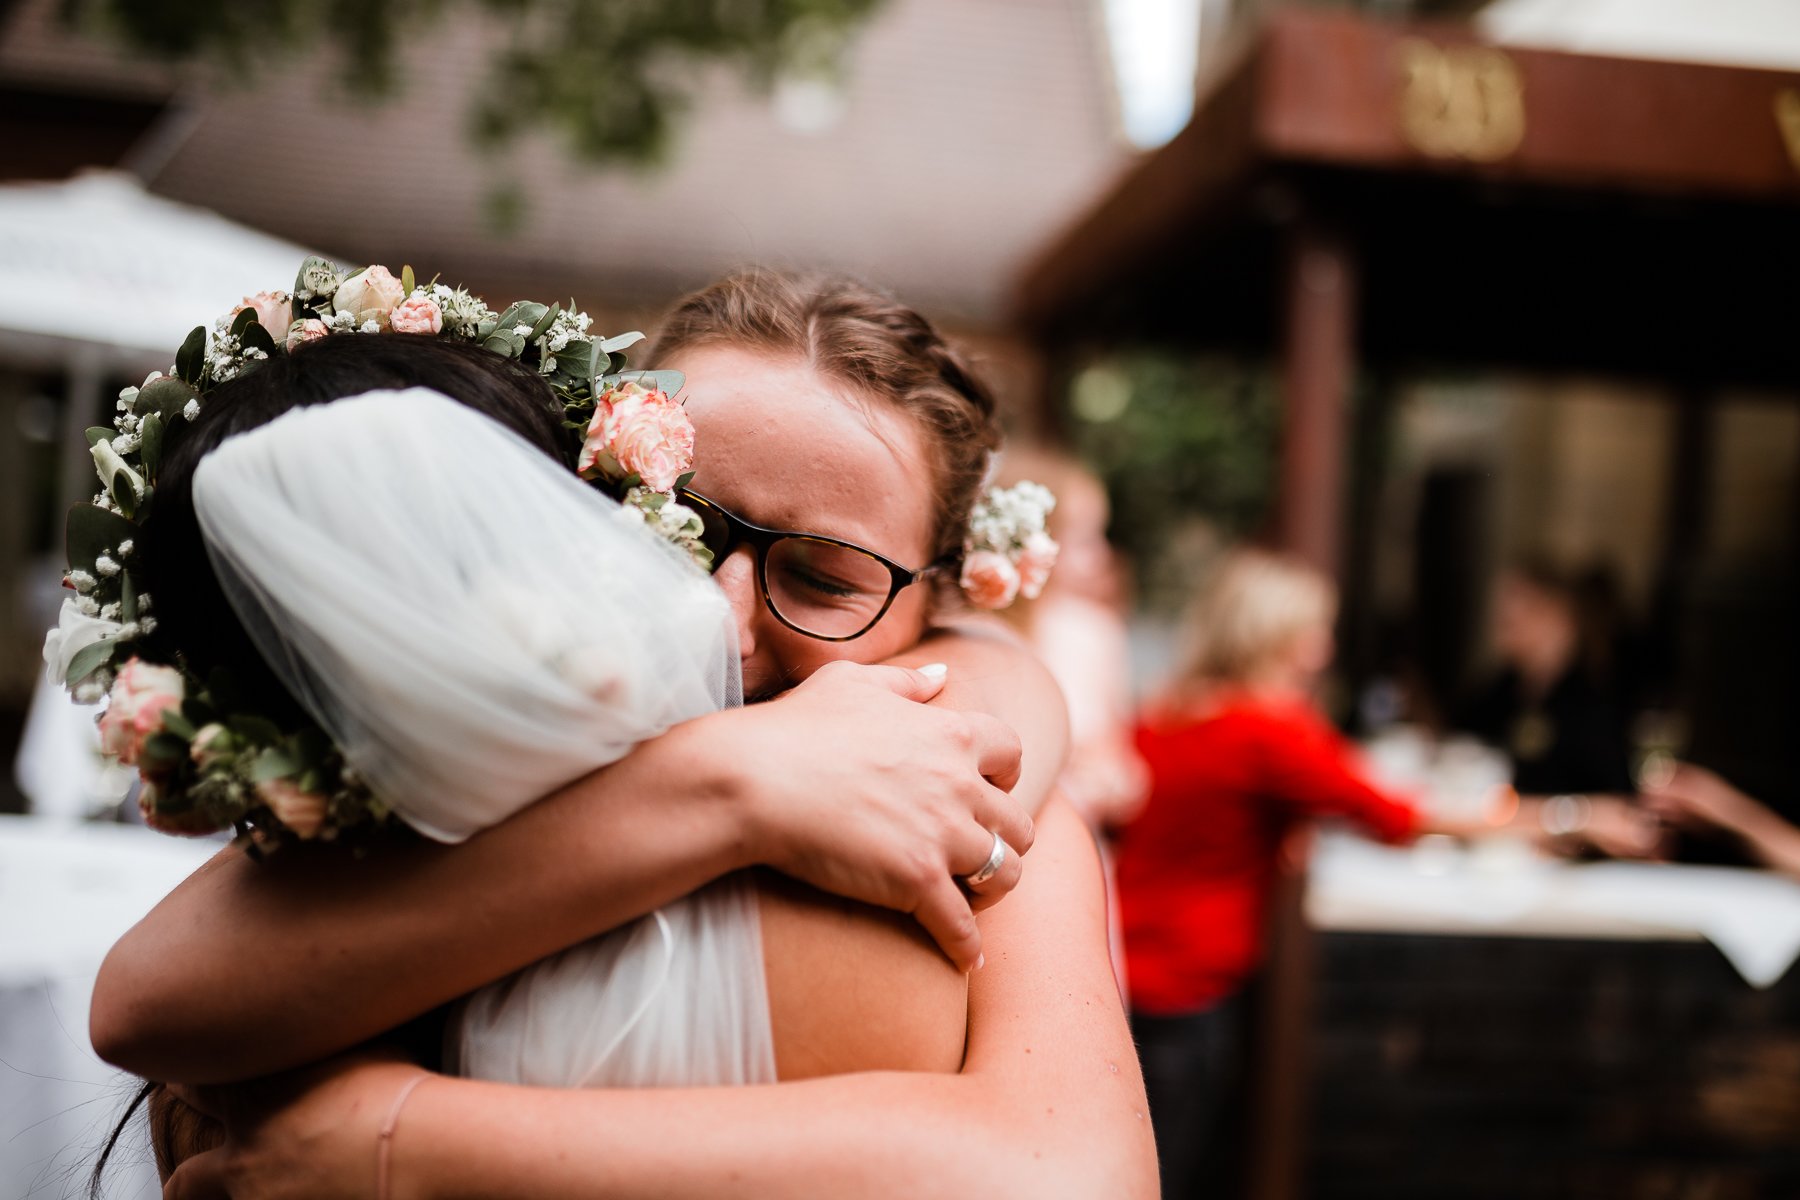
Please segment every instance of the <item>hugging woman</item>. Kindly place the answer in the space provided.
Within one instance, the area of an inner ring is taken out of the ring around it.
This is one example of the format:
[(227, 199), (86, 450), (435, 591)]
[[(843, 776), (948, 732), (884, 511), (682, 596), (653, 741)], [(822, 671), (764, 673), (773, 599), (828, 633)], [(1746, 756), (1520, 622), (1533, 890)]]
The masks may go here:
[[(764, 274), (732, 277), (680, 303), (651, 359), (685, 373), (698, 470), (679, 498), (703, 518), (747, 696), (769, 701), (694, 717), (456, 845), (380, 844), (358, 861), (325, 847), (294, 847), (261, 864), (226, 850), (122, 940), (103, 968), (92, 1009), (95, 1043), (110, 1059), (149, 1077), (177, 1081), (230, 1126), (227, 1144), (182, 1163), (170, 1194), (201, 1196), (512, 1196), (917, 1195), (967, 1191), (1038, 1196), (1153, 1195), (1155, 1170), (1141, 1087), (1106, 955), (1104, 900), (1093, 848), (1078, 820), (1048, 791), (1064, 752), (1061, 701), (1032, 658), (1005, 635), (957, 616), (947, 596), (996, 433), (990, 396), (923, 318), (879, 294), (844, 282), (804, 283)], [(759, 864), (747, 881), (759, 936), (774, 1083), (555, 1089), (450, 1077), (356, 1047), (467, 994)], [(370, 389), (429, 388), (532, 443), (530, 408), (550, 401), (531, 372), (498, 371), (521, 402), (486, 403), (475, 352), (432, 366), (440, 341), (380, 335), (319, 338), (240, 380), (241, 406), (220, 386), (163, 469), (201, 474), (208, 455), (255, 436), (296, 407), (369, 404)], [(188, 655), (258, 656), (214, 610), (184, 627), (171, 608), (181, 589), (159, 581), (159, 616)], [(157, 520), (179, 541), (179, 477), (159, 483)], [(206, 1088), (322, 1061), (279, 1082), (217, 1093)], [(985, 882), (997, 835), (1016, 852), (1036, 841), (1022, 878), (1013, 852)], [(821, 580), (825, 549), (861, 555)], [(196, 578), (206, 553), (164, 556)], [(917, 913), (951, 957), (928, 943), (904, 913)], [(1015, 881), (1006, 902), (970, 914)]]

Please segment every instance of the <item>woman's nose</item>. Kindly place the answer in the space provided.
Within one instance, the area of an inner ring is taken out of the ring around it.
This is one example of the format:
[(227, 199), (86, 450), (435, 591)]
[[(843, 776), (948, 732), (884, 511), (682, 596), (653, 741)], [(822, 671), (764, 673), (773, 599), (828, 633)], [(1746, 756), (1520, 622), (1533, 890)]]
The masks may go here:
[(757, 586), (754, 549), (748, 545), (741, 545), (732, 550), (714, 573), (714, 579), (725, 593), (732, 608), (736, 621), (741, 659), (749, 659), (756, 647), (754, 632), (761, 604)]

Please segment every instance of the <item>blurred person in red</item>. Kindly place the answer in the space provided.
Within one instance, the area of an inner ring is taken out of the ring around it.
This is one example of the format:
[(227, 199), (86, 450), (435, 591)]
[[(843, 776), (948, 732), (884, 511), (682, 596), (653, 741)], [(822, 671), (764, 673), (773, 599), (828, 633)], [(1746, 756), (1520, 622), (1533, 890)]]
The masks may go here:
[(1322, 574), (1284, 556), (1242, 549), (1226, 556), (1187, 617), (1188, 648), (1172, 687), (1143, 715), (1135, 741), (1151, 772), (1151, 790), (1142, 814), (1123, 833), (1118, 860), (1133, 1031), (1139, 1046), (1167, 1200), (1231, 1194), (1220, 1134), (1241, 1068), (1242, 992), (1262, 963), (1266, 905), (1283, 843), (1295, 826), (1314, 816), (1344, 816), (1386, 842), (1406, 842), (1427, 828), (1412, 803), (1374, 787), (1360, 772), (1350, 747), (1316, 707), (1311, 693), (1334, 655), (1335, 588)]

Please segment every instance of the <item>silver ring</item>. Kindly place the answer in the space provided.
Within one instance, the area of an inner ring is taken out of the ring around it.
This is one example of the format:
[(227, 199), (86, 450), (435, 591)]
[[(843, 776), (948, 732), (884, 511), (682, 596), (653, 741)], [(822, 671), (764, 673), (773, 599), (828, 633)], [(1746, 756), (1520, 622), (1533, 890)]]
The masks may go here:
[(965, 885), (972, 887), (978, 886), (986, 882), (996, 875), (1005, 862), (1007, 851), (1007, 845), (999, 834), (995, 832), (993, 848), (987, 860), (978, 870), (964, 878)]

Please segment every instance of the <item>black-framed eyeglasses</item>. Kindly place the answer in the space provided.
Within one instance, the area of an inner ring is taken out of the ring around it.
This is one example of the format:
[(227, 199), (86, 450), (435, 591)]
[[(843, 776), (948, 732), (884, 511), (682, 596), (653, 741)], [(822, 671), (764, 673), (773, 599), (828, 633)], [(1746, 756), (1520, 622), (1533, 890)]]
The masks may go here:
[(900, 592), (926, 575), (933, 567), (910, 569), (876, 552), (840, 539), (809, 533), (768, 529), (744, 520), (703, 495), (684, 488), (676, 490), (677, 500), (693, 509), (704, 523), (703, 542), (712, 553), (715, 572), (737, 545), (748, 544), (754, 551), (758, 589), (769, 611), (786, 627), (807, 636), (830, 642), (850, 641), (865, 634), (883, 617)]

